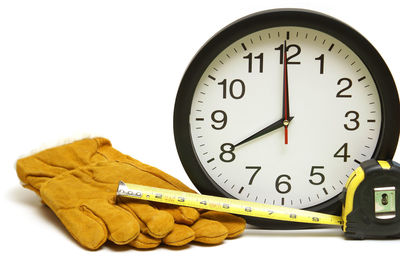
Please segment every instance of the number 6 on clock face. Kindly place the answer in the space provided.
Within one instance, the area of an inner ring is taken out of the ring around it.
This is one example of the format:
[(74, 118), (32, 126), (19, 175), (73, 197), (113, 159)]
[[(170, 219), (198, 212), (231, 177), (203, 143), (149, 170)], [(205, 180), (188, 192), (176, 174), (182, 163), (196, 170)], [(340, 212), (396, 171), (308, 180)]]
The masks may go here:
[[(360, 35), (345, 24), (324, 15), (302, 10), (272, 10), (251, 15), (231, 24), (216, 35), (201, 49), (188, 68), (182, 80), (175, 104), (174, 126), (175, 138), (179, 155), (188, 175), (202, 193), (219, 195), (257, 202), (335, 213), (339, 213), (338, 196), (342, 190), (348, 177), (360, 162), (375, 157), (387, 159), (393, 156), (399, 133), (399, 105), (397, 91), (390, 73), (382, 59), (372, 46)], [(272, 222), (264, 221), (260, 225), (275, 226)]]

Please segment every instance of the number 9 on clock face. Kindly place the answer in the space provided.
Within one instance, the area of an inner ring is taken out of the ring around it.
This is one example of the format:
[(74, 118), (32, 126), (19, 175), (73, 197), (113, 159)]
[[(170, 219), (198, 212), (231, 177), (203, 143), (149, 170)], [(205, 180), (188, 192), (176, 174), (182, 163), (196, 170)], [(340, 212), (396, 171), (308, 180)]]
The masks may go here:
[[(226, 196), (244, 200), (333, 213), (339, 213), (338, 197), (350, 175), (362, 161), (375, 157), (385, 159), (393, 157), (399, 133), (399, 103), (396, 89), (390, 73), (383, 60), (369, 42), (350, 27), (328, 16), (303, 10), (272, 10), (251, 15), (233, 23), (222, 30), (206, 43), (190, 64), (182, 80), (176, 100), (174, 120), (175, 138), (179, 155), (186, 171), (196, 186), (202, 193)], [(274, 223), (263, 221), (263, 225), (273, 226)]]

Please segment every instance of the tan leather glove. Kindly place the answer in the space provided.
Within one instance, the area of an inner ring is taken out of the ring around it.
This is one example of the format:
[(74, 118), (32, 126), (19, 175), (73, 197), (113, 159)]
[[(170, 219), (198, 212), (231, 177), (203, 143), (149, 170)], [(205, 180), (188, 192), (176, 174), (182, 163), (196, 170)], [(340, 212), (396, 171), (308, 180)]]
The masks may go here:
[(142, 163), (114, 149), (109, 141), (103, 138), (81, 140), (70, 144), (49, 149), (17, 161), (17, 173), (24, 186), (38, 193), (45, 204), (49, 206), (61, 221), (73, 237), (83, 246), (89, 249), (97, 249), (108, 239), (117, 244), (129, 244), (137, 248), (152, 248), (157, 246), (162, 242), (168, 245), (177, 246), (182, 246), (193, 240), (203, 243), (212, 244), (221, 243), (226, 237), (231, 238), (238, 236), (245, 229), (245, 222), (242, 218), (225, 213), (213, 212), (206, 212), (200, 215), (199, 211), (192, 208), (164, 205), (142, 201), (132, 201), (116, 204), (116, 191), (120, 180), (130, 183), (189, 192), (195, 192), (175, 178), (151, 166)]

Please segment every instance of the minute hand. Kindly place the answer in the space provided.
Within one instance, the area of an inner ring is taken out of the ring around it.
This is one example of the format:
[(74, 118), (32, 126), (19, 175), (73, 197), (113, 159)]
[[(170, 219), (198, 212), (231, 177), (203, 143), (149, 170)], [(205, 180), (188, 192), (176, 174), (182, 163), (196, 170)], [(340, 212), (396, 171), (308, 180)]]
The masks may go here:
[[(271, 132), (284, 126), (284, 122), (285, 120), (286, 119), (282, 118), (268, 126), (264, 128), (252, 135), (245, 139), (234, 145), (236, 147), (241, 145), (254, 139)], [(294, 117), (289, 117), (287, 120), (290, 122)]]

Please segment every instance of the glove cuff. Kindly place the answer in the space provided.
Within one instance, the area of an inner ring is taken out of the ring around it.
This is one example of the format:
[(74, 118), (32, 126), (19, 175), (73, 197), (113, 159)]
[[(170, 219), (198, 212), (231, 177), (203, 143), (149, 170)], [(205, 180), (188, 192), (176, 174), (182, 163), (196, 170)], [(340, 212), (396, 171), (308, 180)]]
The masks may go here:
[(22, 158), (17, 161), (16, 166), (17, 174), (24, 186), (37, 192), (39, 192), (42, 185), (50, 179), (63, 173), (94, 162), (103, 161), (108, 160), (102, 153), (98, 153), (98, 149), (103, 146), (111, 147), (110, 141), (104, 138), (94, 138), (92, 139), (84, 139), (67, 144), (47, 149), (27, 157)]
[(109, 140), (101, 137), (96, 138), (79, 140), (74, 142), (45, 150), (25, 158), (19, 159), (16, 166), (17, 173), (24, 186), (38, 193), (42, 185), (51, 179), (63, 173), (94, 163), (109, 161), (116, 161), (130, 164), (143, 171), (153, 174), (181, 191), (195, 192), (175, 178), (154, 167), (147, 165), (124, 154), (113, 148)]

